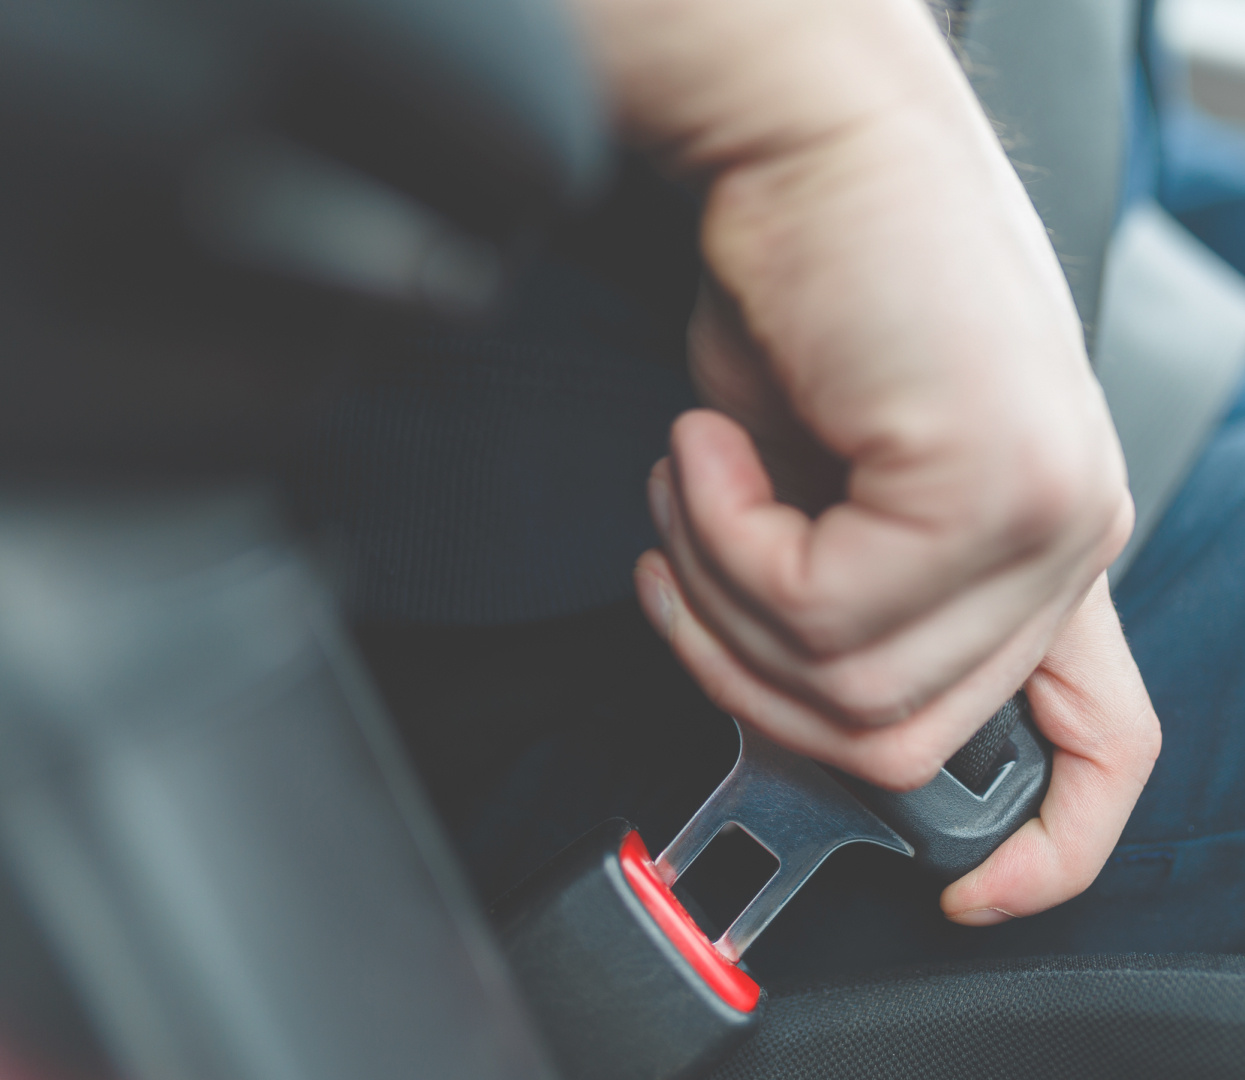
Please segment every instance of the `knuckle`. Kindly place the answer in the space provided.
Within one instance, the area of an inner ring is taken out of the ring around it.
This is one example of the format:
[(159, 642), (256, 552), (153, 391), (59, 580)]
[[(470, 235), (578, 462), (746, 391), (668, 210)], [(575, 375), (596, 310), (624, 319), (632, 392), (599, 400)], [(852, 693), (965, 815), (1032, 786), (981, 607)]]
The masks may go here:
[(826, 658), (837, 654), (843, 636), (842, 619), (835, 614), (841, 607), (824, 590), (816, 589), (794, 571), (780, 567), (770, 567), (759, 583), (759, 591), (755, 598), (775, 617), (783, 635), (792, 647), (801, 652), (806, 659)]
[(1134, 700), (1128, 714), (1117, 714), (1117, 721), (1106, 736), (1098, 758), (1115, 784), (1128, 780), (1144, 785), (1161, 751), (1162, 745), (1161, 725), (1147, 697), (1142, 701)]
[(792, 564), (791, 560), (783, 560), (772, 563), (762, 582), (762, 586), (771, 597), (775, 605), (787, 614), (794, 623), (804, 624), (819, 606), (813, 590), (800, 569)]
[(1124, 548), (1132, 535), (1136, 520), (1136, 509), (1131, 493), (1125, 488), (1118, 501), (1115, 511), (1107, 528), (1103, 539), (1104, 563), (1108, 565), (1115, 559)]
[(1144, 746), (1145, 761), (1152, 766), (1157, 760), (1161, 752), (1163, 742), (1161, 728), (1156, 716), (1149, 726)]
[(1002, 527), (1018, 547), (1045, 546), (1072, 531), (1121, 548), (1131, 531), (1131, 499), (1118, 454), (1089, 438), (1059, 437), (1030, 441), (1020, 456), (1020, 464), (1013, 477), (1013, 497), (1009, 500)]
[(1064, 860), (1064, 872), (1065, 890), (1068, 898), (1079, 895), (1091, 886), (1096, 879), (1101, 869), (1101, 864), (1095, 859), (1089, 859), (1079, 852)]
[(906, 718), (913, 710), (913, 704), (901, 690), (898, 681), (863, 664), (850, 662), (838, 662), (822, 671), (818, 689), (830, 706), (845, 724), (860, 728), (875, 728), (891, 725)]
[(1079, 473), (1071, 455), (1049, 452), (1030, 454), (1018, 479), (1017, 499), (1013, 503), (1013, 521), (1009, 523), (1014, 536), (1021, 542), (1043, 542), (1058, 534), (1082, 512), (1087, 496), (1084, 490), (1087, 484), (1084, 474)]
[(1085, 891), (1096, 879), (1101, 870), (1108, 852), (1093, 844), (1086, 845), (1080, 836), (1068, 835), (1057, 840), (1054, 865), (1065, 897), (1069, 899)]
[(774, 609), (780, 614), (787, 635), (793, 645), (803, 651), (808, 658), (826, 659), (840, 655), (852, 647), (859, 630), (852, 616), (853, 606), (833, 583), (822, 581), (813, 582), (802, 572), (789, 568), (784, 571), (775, 569), (765, 585), (768, 595), (773, 598)]
[(858, 771), (862, 778), (878, 786), (897, 792), (911, 791), (924, 786), (937, 775), (943, 763), (938, 757), (923, 749), (899, 742), (878, 750), (871, 757), (867, 767), (863, 767)]
[(830, 604), (816, 604), (805, 601), (797, 611), (787, 607), (785, 621), (788, 637), (793, 645), (799, 649), (809, 658), (831, 658), (845, 651), (849, 639), (841, 619), (835, 618), (832, 612), (836, 605)]
[(1162, 736), (1161, 727), (1157, 716), (1151, 708), (1146, 708), (1141, 715), (1130, 743), (1137, 758), (1144, 766), (1147, 773), (1159, 756), (1162, 746)]

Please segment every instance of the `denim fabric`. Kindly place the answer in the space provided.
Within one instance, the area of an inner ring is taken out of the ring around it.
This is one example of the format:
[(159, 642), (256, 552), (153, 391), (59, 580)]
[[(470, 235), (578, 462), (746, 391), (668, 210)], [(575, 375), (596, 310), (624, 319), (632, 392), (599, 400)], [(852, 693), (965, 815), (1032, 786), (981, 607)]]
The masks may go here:
[(1164, 725), (1164, 752), (1126, 834), (1126, 841), (1139, 844), (1165, 840), (1192, 840), (1245, 828), (1245, 791), (1240, 790), (1241, 763), (1245, 761), (1245, 399), (1243, 395), (1211, 442), (1181, 492), (1116, 593), (1117, 605), (1134, 653)]

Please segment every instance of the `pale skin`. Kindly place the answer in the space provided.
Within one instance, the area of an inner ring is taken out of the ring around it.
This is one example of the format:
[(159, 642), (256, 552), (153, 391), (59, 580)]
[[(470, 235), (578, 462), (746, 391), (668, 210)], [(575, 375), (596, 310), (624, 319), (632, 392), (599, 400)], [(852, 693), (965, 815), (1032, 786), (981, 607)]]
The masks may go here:
[(716, 704), (785, 744), (892, 789), (922, 785), (1022, 683), (1027, 687), (1037, 723), (1057, 748), (1052, 783), (1041, 812), (979, 868), (947, 888), (941, 901), (948, 918), (978, 926), (1046, 909), (1079, 893), (1095, 878), (1117, 839), (1159, 751), (1159, 725), (1110, 603), (1103, 572), (1128, 539), (1133, 517), (1119, 444), (1087, 360), (1077, 313), (1042, 226), (923, 0), (572, 0), (625, 136), (704, 194), (701, 242), (708, 276), (689, 329), (689, 364), (705, 408), (681, 416), (649, 483), (650, 506), (664, 544), (638, 561), (636, 587), (647, 616)]

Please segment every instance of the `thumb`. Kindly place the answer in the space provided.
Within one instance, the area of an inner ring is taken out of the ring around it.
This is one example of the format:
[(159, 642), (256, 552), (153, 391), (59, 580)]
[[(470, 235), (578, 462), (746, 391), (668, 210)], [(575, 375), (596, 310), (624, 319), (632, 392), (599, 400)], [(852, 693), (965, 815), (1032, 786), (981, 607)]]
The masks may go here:
[(1093, 882), (1114, 847), (1149, 776), (1162, 744), (1159, 723), (1114, 611), (1103, 574), (1026, 685), (1036, 725), (1055, 746), (1050, 786), (1038, 818), (1028, 822), (976, 869), (948, 886), (940, 902), (947, 918), (965, 925), (988, 925), (1045, 910), (1078, 895)]

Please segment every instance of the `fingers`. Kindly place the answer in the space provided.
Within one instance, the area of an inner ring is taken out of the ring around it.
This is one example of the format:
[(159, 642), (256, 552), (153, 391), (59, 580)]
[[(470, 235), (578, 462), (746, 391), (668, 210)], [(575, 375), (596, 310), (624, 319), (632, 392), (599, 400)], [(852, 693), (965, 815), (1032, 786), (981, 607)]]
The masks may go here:
[[(677, 470), (660, 462), (650, 482), (650, 502), (680, 593), (699, 621), (755, 675), (840, 723), (893, 723), (955, 689), (983, 666), (994, 673), (978, 682), (996, 703), (1014, 690), (1042, 656), (1061, 623), (1099, 569), (1098, 562), (1086, 559), (1080, 575), (1066, 573), (1055, 581), (1049, 558), (1018, 566), (977, 552), (973, 577), (948, 549), (971, 548), (958, 537), (947, 541), (931, 529), (841, 504), (815, 520), (774, 499), (768, 476), (747, 434), (728, 418), (706, 410), (681, 417), (672, 439)], [(876, 606), (869, 598), (870, 578), (887, 583)], [(868, 616), (894, 599), (885, 620)]]
[(636, 570), (636, 588), (643, 608), (656, 629), (666, 637), (677, 657), (719, 707), (795, 750), (833, 764), (878, 785), (894, 789), (911, 789), (929, 781), (949, 756), (961, 747), (1002, 701), (1011, 694), (1034, 664), (1007, 646), (1002, 652), (1004, 666), (991, 664), (904, 721), (876, 728), (830, 722), (823, 710), (786, 692), (745, 665), (689, 607), (664, 553), (649, 550), (640, 558)]
[[(671, 435), (672, 490), (698, 558), (741, 596), (768, 610), (792, 643), (810, 651), (841, 652), (880, 635), (899, 618), (917, 613), (963, 584), (964, 575), (947, 566), (937, 582), (923, 572), (910, 573), (898, 569), (917, 557), (923, 570), (930, 561), (929, 546), (937, 538), (917, 532), (912, 523), (877, 515), (849, 501), (829, 509), (814, 521), (792, 508), (775, 501), (761, 462), (744, 428), (723, 415), (706, 410), (686, 414), (677, 421)], [(872, 600), (860, 610), (859, 597), (866, 595)], [(878, 573), (886, 564), (894, 569), (889, 573)]]
[(948, 918), (966, 925), (985, 925), (1046, 910), (1080, 893), (1094, 880), (1115, 845), (1158, 755), (1161, 739), (1158, 720), (1128, 648), (1110, 600), (1104, 574), (1026, 686), (1036, 723), (1056, 747), (1050, 787), (1038, 818), (1027, 823), (979, 867), (944, 890), (941, 905)]
[(800, 752), (833, 763), (872, 782), (898, 789), (914, 788), (928, 781), (957, 746), (945, 731), (902, 723), (880, 728), (847, 727), (828, 723), (823, 714), (754, 675), (710, 632), (684, 602), (664, 554), (654, 550), (645, 553), (636, 564), (636, 589), (643, 609), (655, 628), (667, 638), (673, 651), (716, 705), (742, 720), (754, 724), (772, 738)]
[[(821, 664), (790, 642), (762, 606), (749, 596), (733, 591), (708, 569), (691, 538), (678, 501), (673, 498), (658, 514), (667, 552), (646, 552), (637, 567), (637, 588), (646, 612), (684, 664), (718, 705), (783, 743), (883, 786), (900, 789), (922, 785), (1030, 671), (1027, 687), (1036, 722), (1055, 747), (1051, 785), (1039, 818), (1026, 824), (983, 865), (944, 891), (943, 906), (948, 917), (968, 925), (983, 925), (1048, 909), (1078, 894), (1093, 881), (1117, 841), (1156, 758), (1160, 739), (1158, 722), (1112, 606), (1104, 574), (1100, 574), (1065, 626), (1060, 604), (1044, 604), (1035, 619), (960, 680), (912, 711), (903, 721), (876, 728), (847, 724), (825, 706), (826, 673), (851, 661), (852, 656)], [(743, 455), (732, 463), (739, 508), (744, 515), (756, 507), (773, 516), (773, 535), (806, 527), (808, 521), (789, 507), (767, 507), (768, 483)], [(668, 464), (655, 469), (655, 486), (673, 483)], [(1042, 640), (1052, 641), (1044, 656), (1032, 650)], [(683, 572), (676, 575), (674, 559), (682, 560)]]

